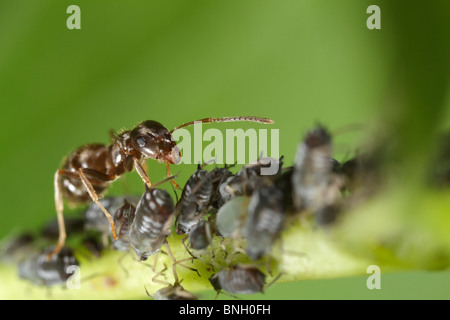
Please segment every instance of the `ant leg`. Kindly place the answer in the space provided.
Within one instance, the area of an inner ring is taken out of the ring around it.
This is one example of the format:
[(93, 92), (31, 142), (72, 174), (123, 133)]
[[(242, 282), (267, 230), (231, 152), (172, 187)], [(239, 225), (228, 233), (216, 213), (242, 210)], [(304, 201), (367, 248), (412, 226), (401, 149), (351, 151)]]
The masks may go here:
[(82, 168), (83, 172), (86, 177), (100, 180), (106, 182), (113, 181), (118, 177), (115, 175), (111, 175), (105, 174), (96, 170), (87, 168)]
[[(168, 177), (172, 176), (170, 169), (170, 163), (166, 161), (165, 163), (166, 165), (166, 174)], [(181, 189), (179, 185), (177, 184), (173, 178), (172, 177), (171, 182), (172, 184), (175, 188), (180, 189)]]
[(133, 159), (136, 170), (146, 185), (150, 188), (152, 187), (152, 184), (144, 168), (140, 163), (138, 159), (133, 157)]
[(54, 255), (58, 254), (64, 246), (66, 237), (66, 233), (63, 215), (63, 201), (62, 188), (60, 180), (60, 175), (64, 172), (61, 170), (57, 170), (54, 176), (55, 204), (56, 205), (57, 217), (59, 231), (59, 235), (57, 244), (52, 252), (48, 254), (47, 259)]
[(98, 196), (89, 180), (87, 178), (84, 173), (84, 169), (82, 168), (77, 170), (80, 178), (82, 182), (85, 186), (89, 194), (94, 202), (98, 205), (105, 215), (109, 221), (111, 226), (111, 231), (114, 239), (117, 240), (118, 238), (115, 231), (115, 225), (111, 215), (110, 214), (99, 201)]

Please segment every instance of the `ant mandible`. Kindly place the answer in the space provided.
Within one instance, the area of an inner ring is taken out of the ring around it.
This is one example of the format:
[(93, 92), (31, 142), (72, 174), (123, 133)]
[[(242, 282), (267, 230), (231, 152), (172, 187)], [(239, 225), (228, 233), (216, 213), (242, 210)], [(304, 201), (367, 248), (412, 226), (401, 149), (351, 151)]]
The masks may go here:
[[(92, 200), (99, 206), (109, 221), (113, 237), (117, 239), (113, 218), (100, 202), (99, 197), (108, 187), (114, 181), (124, 173), (131, 172), (134, 167), (148, 188), (152, 185), (145, 169), (145, 160), (154, 159), (165, 163), (167, 176), (171, 176), (170, 169), (170, 164), (178, 164), (181, 159), (181, 153), (171, 134), (178, 129), (198, 123), (229, 122), (236, 121), (248, 121), (267, 124), (274, 123), (271, 119), (256, 117), (224, 117), (222, 118), (207, 118), (189, 122), (177, 127), (170, 131), (159, 122), (152, 120), (143, 121), (131, 130), (124, 131), (114, 136), (111, 145), (99, 144), (88, 144), (81, 147), (70, 154), (63, 163), (62, 168), (57, 170), (54, 177), (55, 200), (59, 230), (58, 244), (50, 255), (59, 253), (65, 244), (66, 234), (63, 215), (63, 196), (71, 203), (86, 203)], [(179, 188), (177, 183), (171, 178), (172, 185)]]

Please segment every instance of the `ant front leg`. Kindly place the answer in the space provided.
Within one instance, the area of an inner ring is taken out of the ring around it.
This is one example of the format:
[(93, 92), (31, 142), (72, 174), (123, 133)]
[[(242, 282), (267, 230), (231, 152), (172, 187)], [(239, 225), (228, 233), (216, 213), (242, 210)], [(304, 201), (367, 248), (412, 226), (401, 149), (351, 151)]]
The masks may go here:
[(151, 188), (152, 186), (152, 184), (150, 180), (146, 171), (137, 158), (133, 157), (134, 165), (137, 171), (141, 178), (148, 187)]
[[(168, 177), (172, 176), (170, 168), (170, 163), (166, 161), (165, 163), (166, 165), (166, 173), (167, 177)], [(182, 189), (180, 187), (173, 178), (170, 180), (173, 186), (178, 189)]]

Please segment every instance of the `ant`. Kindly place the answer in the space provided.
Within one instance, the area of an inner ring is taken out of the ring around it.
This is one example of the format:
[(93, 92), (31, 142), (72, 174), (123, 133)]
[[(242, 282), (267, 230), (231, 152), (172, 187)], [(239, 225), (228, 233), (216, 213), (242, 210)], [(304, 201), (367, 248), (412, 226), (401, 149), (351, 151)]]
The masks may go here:
[[(61, 168), (57, 170), (54, 176), (55, 202), (59, 228), (59, 236), (57, 244), (49, 256), (59, 253), (65, 244), (66, 234), (63, 215), (63, 197), (71, 203), (85, 203), (91, 201), (95, 202), (101, 209), (110, 223), (113, 238), (117, 239), (114, 222), (112, 216), (99, 201), (99, 195), (106, 191), (110, 184), (126, 172), (131, 172), (134, 168), (148, 187), (153, 186), (145, 169), (145, 161), (150, 158), (165, 163), (167, 176), (170, 176), (170, 164), (178, 164), (181, 159), (181, 153), (172, 136), (173, 131), (198, 123), (228, 122), (237, 121), (248, 121), (266, 124), (270, 124), (274, 121), (264, 117), (238, 117), (208, 118), (189, 122), (177, 127), (170, 131), (159, 122), (152, 120), (143, 121), (131, 130), (126, 130), (113, 136), (112, 143), (108, 145), (96, 143), (92, 144), (87, 144), (77, 149), (66, 158)], [(172, 184), (179, 189), (178, 184), (171, 178)]]

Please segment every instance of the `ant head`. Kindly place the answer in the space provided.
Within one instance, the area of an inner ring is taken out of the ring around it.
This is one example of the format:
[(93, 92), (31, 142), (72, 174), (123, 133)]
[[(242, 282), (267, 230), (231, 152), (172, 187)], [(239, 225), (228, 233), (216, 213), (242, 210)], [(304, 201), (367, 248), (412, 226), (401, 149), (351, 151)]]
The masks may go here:
[(180, 150), (176, 145), (175, 141), (173, 141), (172, 136), (168, 129), (158, 122), (153, 120), (149, 120), (141, 123), (132, 130), (130, 137), (132, 146), (146, 158), (155, 159), (170, 162), (168, 163), (176, 164), (180, 162), (181, 158)]

